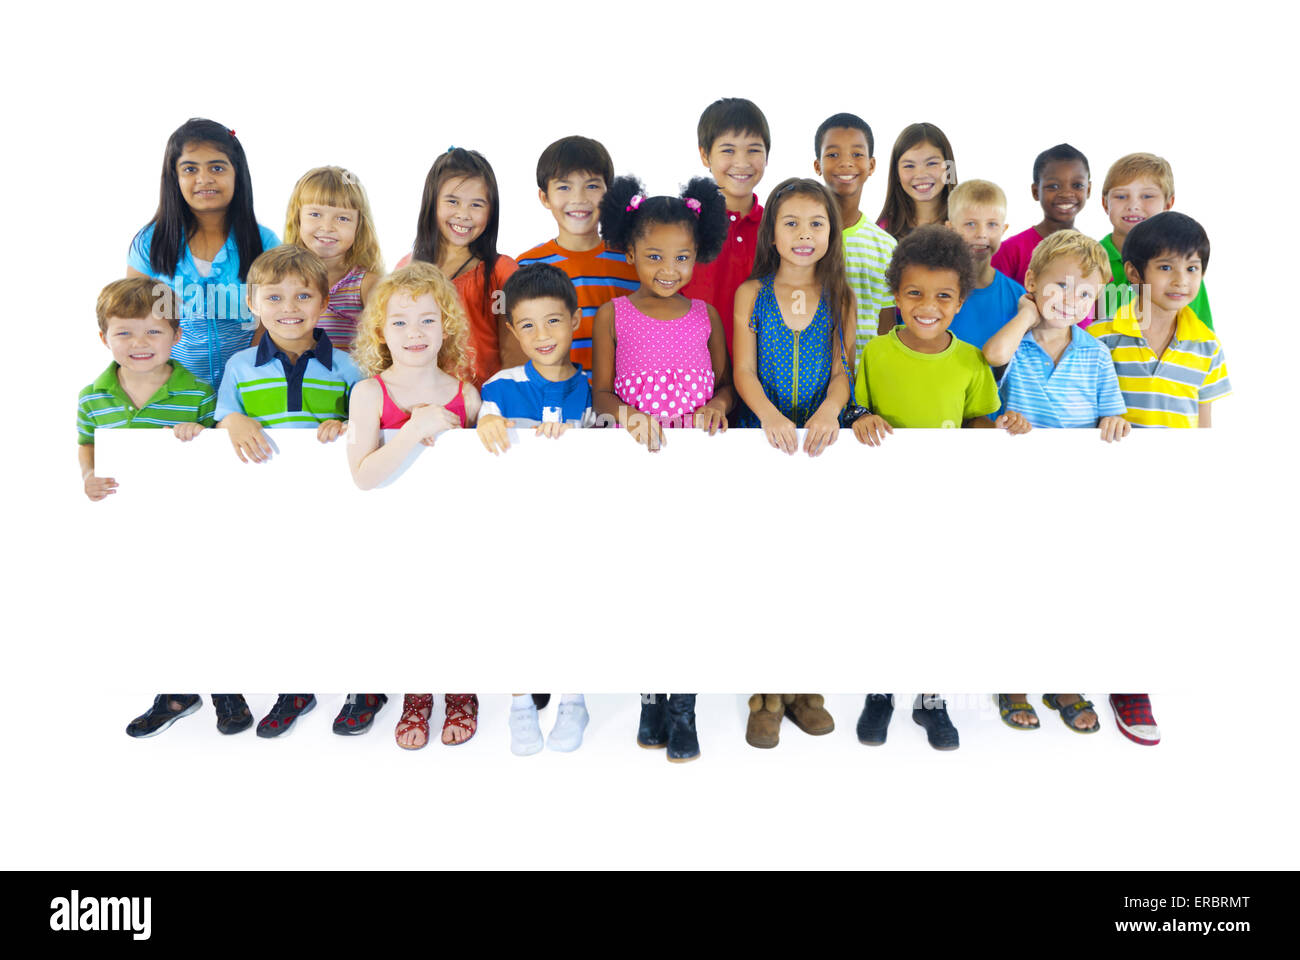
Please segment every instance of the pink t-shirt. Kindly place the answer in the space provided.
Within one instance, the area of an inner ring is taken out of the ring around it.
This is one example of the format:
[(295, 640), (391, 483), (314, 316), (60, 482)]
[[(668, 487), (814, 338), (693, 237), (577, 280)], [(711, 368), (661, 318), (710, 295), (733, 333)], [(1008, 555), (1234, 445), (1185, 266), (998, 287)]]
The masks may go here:
[(1003, 241), (998, 250), (991, 258), (990, 263), (997, 270), (1023, 286), (1027, 269), (1034, 250), (1043, 238), (1034, 226)]

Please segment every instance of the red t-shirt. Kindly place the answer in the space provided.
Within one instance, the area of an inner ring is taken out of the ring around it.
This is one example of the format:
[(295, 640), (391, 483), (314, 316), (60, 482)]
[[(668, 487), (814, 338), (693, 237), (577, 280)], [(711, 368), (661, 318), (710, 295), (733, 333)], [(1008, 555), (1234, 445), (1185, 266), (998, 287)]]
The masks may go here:
[(736, 290), (749, 278), (755, 257), (757, 236), (763, 210), (755, 193), (749, 214), (742, 215), (733, 211), (726, 211), (730, 221), (728, 234), (722, 250), (717, 259), (707, 264), (696, 264), (691, 281), (681, 291), (685, 297), (705, 300), (717, 310), (724, 330), (728, 358), (732, 357)]

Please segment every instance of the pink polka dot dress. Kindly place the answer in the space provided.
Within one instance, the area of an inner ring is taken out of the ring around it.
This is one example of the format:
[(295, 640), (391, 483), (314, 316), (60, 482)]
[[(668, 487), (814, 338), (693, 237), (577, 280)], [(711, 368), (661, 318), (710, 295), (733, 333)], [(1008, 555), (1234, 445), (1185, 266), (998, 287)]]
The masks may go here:
[(613, 300), (616, 344), (614, 389), (620, 399), (641, 412), (654, 416), (667, 426), (682, 426), (681, 418), (710, 401), (714, 391), (714, 375), (708, 344), (711, 329), (706, 301), (692, 298), (690, 309), (681, 318), (670, 321), (658, 320), (643, 313), (625, 296)]

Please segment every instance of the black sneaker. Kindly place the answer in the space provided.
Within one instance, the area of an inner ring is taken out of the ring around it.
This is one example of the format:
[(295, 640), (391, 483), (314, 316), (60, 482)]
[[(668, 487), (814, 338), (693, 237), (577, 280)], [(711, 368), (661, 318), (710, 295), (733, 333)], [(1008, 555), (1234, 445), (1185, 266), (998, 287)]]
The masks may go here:
[(311, 711), (316, 705), (314, 694), (283, 694), (278, 696), (270, 712), (259, 721), (256, 732), (259, 738), (276, 738), (288, 732), (293, 728), (294, 721), (299, 717)]
[(253, 718), (245, 698), (239, 694), (211, 694), (217, 717), (217, 730), (224, 735), (233, 735), (244, 731), (252, 725)]
[(552, 695), (548, 693), (535, 693), (531, 695), (535, 705), (538, 710), (545, 709), (548, 705)]
[(947, 751), (959, 748), (959, 736), (947, 713), (945, 701), (938, 695), (918, 695), (914, 703), (912, 716), (915, 722), (926, 730), (928, 742), (934, 749)]
[(667, 757), (670, 762), (686, 762), (699, 758), (700, 752), (694, 711), (696, 698), (696, 694), (672, 694), (667, 705), (669, 720), (667, 743)]
[(655, 749), (666, 747), (668, 739), (667, 694), (641, 694), (641, 712), (636, 744), (644, 748)]
[[(134, 738), (148, 738), (164, 732), (174, 722), (197, 711), (202, 706), (202, 701), (198, 694), (161, 694), (156, 696), (150, 709), (143, 714), (133, 719), (126, 729), (127, 735)], [(171, 703), (179, 704), (176, 709), (172, 709)]]
[(347, 736), (365, 734), (371, 727), (376, 715), (388, 699), (386, 694), (348, 694), (343, 707), (334, 720), (332, 729), (335, 734)]
[(894, 708), (892, 694), (867, 694), (864, 707), (857, 724), (857, 735), (860, 742), (866, 745), (882, 745), (886, 742), (888, 729)]

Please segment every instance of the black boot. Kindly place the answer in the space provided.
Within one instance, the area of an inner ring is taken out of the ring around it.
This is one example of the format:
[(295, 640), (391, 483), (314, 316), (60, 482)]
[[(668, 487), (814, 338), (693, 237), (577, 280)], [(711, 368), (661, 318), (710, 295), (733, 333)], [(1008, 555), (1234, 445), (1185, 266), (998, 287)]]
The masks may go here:
[(637, 742), (639, 746), (649, 749), (655, 749), (667, 746), (668, 740), (667, 695), (662, 693), (656, 694), (641, 694), (641, 711)]
[(857, 735), (860, 742), (867, 745), (882, 745), (886, 742), (888, 728), (894, 708), (892, 694), (867, 694), (864, 707), (857, 724)]
[(667, 709), (669, 719), (667, 752), (669, 762), (685, 762), (696, 759), (700, 755), (700, 751), (695, 723), (695, 694), (672, 694), (668, 702)]
[(959, 736), (947, 713), (945, 702), (939, 694), (919, 694), (915, 700), (913, 710), (913, 720), (926, 730), (928, 743), (937, 750), (954, 750), (959, 748)]

